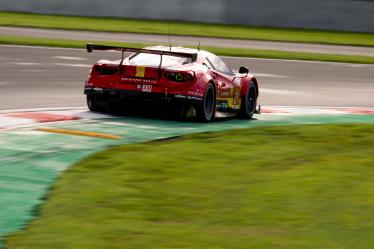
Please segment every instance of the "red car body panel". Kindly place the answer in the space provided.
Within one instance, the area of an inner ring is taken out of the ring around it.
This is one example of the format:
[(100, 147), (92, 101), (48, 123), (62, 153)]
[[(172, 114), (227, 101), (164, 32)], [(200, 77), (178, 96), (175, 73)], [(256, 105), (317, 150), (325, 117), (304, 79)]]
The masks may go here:
[[(216, 56), (208, 52), (194, 49), (175, 47), (172, 48), (159, 46), (155, 47), (146, 48), (146, 50), (151, 50), (164, 51), (168, 53), (185, 53), (196, 54), (195, 60), (185, 64), (181, 64), (177, 63), (166, 67), (162, 66), (154, 66), (134, 65), (129, 58), (135, 54), (117, 61), (112, 61), (102, 60), (95, 63), (88, 76), (85, 83), (85, 94), (98, 93), (105, 91), (138, 93), (139, 96), (151, 93), (163, 97), (171, 97), (182, 100), (194, 102), (202, 100), (208, 83), (214, 84), (216, 100), (216, 110), (226, 112), (238, 112), (241, 106), (241, 102), (248, 89), (249, 82), (253, 81), (256, 86), (258, 97), (258, 84), (256, 78), (248, 73), (244, 74), (228, 74), (215, 70), (212, 65), (207, 65), (209, 61), (208, 57), (216, 58)], [(178, 79), (184, 79), (179, 82)], [(134, 49), (135, 53), (138, 51)]]

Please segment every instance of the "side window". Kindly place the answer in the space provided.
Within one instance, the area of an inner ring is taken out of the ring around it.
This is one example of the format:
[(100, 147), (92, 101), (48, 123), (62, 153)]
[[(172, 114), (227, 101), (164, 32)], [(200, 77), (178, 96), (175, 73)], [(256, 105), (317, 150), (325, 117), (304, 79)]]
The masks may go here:
[(222, 59), (221, 60), (218, 56), (212, 55), (211, 55), (207, 57), (207, 59), (212, 65), (214, 69), (224, 74), (233, 76), (234, 74), (228, 66), (224, 63)]
[(212, 69), (213, 68), (211, 64), (207, 58), (203, 61), (202, 65), (208, 68), (208, 69)]

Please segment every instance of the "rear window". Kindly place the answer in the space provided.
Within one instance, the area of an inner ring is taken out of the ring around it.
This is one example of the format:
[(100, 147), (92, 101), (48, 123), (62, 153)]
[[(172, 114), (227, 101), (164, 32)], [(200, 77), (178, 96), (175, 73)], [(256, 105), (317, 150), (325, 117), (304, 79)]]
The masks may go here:
[[(131, 65), (136, 65), (150, 67), (158, 67), (160, 63), (160, 57), (161, 55), (155, 54), (142, 53), (138, 53), (130, 57), (129, 61)], [(161, 68), (166, 68), (170, 67), (174, 65), (181, 65), (191, 63), (191, 59), (189, 58), (178, 57), (166, 55), (163, 55), (162, 58), (162, 63)]]

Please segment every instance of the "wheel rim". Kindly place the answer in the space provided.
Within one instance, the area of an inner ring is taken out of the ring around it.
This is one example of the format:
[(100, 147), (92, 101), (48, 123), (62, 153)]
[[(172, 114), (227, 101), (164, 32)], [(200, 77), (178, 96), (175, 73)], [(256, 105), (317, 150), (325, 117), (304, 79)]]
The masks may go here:
[(206, 117), (209, 119), (211, 118), (213, 114), (214, 98), (213, 92), (212, 88), (209, 88), (206, 95), (204, 103), (204, 108)]
[(255, 110), (256, 104), (256, 93), (254, 88), (252, 87), (251, 87), (248, 94), (247, 103), (247, 107), (249, 112), (253, 112)]

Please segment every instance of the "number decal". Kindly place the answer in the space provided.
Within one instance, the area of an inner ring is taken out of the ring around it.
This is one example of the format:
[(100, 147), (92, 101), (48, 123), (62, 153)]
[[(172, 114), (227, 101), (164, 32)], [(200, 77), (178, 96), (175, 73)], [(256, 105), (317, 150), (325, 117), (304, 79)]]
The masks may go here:
[(139, 77), (144, 77), (145, 73), (145, 67), (137, 66), (136, 66), (136, 75), (134, 76)]
[(143, 85), (142, 88), (142, 92), (152, 92), (152, 85)]

